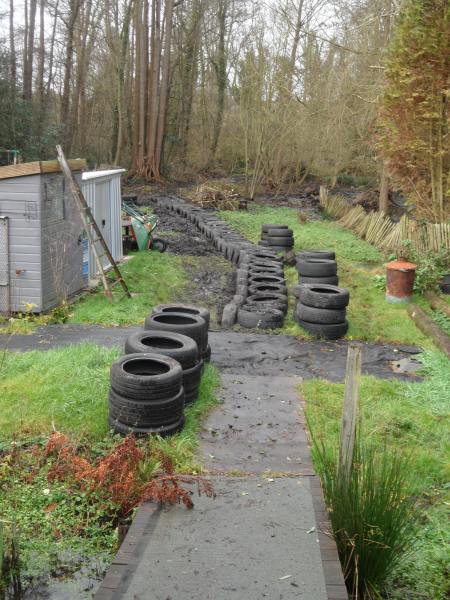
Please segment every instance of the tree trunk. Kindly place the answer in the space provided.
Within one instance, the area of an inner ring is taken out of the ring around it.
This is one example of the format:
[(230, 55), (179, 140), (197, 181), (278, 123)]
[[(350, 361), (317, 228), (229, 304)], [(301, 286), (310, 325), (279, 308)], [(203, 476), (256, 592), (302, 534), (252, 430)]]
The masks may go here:
[(16, 130), (15, 126), (16, 116), (15, 117), (16, 109), (17, 76), (17, 70), (15, 50), (14, 23), (14, 0), (10, 0), (9, 30), (10, 42), (10, 74), (11, 78), (10, 87), (10, 101), (11, 123), (11, 129), (12, 137), (15, 147), (15, 134)]
[(304, 0), (300, 0), (297, 12), (297, 17), (295, 26), (294, 37), (290, 57), (289, 65), (288, 84), (288, 89), (291, 93), (293, 88), (294, 83), (295, 67), (297, 57), (298, 47), (300, 39), (300, 35), (302, 23), (303, 1)]
[(190, 27), (187, 36), (186, 46), (183, 50), (183, 60), (181, 72), (181, 107), (179, 119), (179, 156), (182, 164), (186, 165), (193, 102), (194, 94), (194, 89), (198, 71), (198, 56), (200, 45), (199, 34), (200, 36), (200, 27), (203, 10), (203, 0), (194, 0), (192, 8)]
[(164, 52), (162, 62), (158, 120), (155, 152), (153, 164), (154, 168), (153, 176), (157, 179), (161, 179), (161, 171), (164, 142), (169, 95), (170, 79), (170, 66), (171, 42), (173, 23), (173, 16), (174, 0), (166, 0), (165, 13), (165, 29)]
[(45, 0), (40, 0), (40, 26), (39, 45), (38, 66), (36, 86), (38, 94), (39, 116), (40, 122), (42, 119), (45, 91), (44, 82), (45, 47), (45, 39), (44, 18)]
[(147, 155), (146, 176), (151, 178), (154, 168), (154, 159), (156, 148), (157, 129), (159, 98), (161, 51), (161, 4), (160, 0), (154, 0), (152, 4), (151, 29), (151, 56), (149, 80), (147, 117)]
[(64, 128), (64, 145), (66, 149), (70, 144), (72, 133), (69, 126), (70, 110), (70, 94), (74, 52), (74, 38), (75, 26), (78, 16), (81, 0), (70, 0), (70, 10), (67, 22), (66, 45), (66, 53), (64, 69), (63, 92), (61, 102), (61, 121)]
[(16, 60), (15, 47), (14, 24), (14, 0), (10, 0), (9, 30), (10, 44), (10, 65), (11, 85), (14, 95), (16, 90), (17, 80), (17, 71)]
[(134, 1), (130, 0), (129, 4), (126, 6), (124, 19), (120, 36), (120, 40), (119, 57), (117, 69), (117, 99), (116, 103), (117, 125), (117, 130), (114, 157), (114, 165), (119, 165), (123, 142), (124, 134), (124, 87), (125, 69), (129, 43), (129, 34), (133, 2)]
[(383, 212), (387, 215), (389, 214), (389, 182), (387, 169), (385, 164), (383, 163), (381, 167), (380, 179), (379, 202), (379, 210)]
[(218, 15), (219, 37), (217, 52), (217, 57), (213, 64), (215, 70), (217, 81), (217, 100), (216, 115), (214, 121), (213, 136), (210, 151), (210, 157), (209, 164), (211, 164), (215, 157), (223, 121), (225, 103), (226, 81), (226, 53), (225, 42), (226, 20), (228, 5), (228, 0), (219, 0)]
[(46, 95), (48, 96), (50, 92), (51, 87), (53, 80), (53, 73), (54, 51), (55, 41), (56, 35), (56, 31), (58, 16), (59, 0), (57, 0), (55, 6), (55, 11), (53, 20), (52, 33), (50, 45), (49, 62), (48, 73), (48, 77), (46, 85)]
[(141, 0), (136, 0), (135, 3), (134, 20), (135, 42), (135, 73), (133, 121), (132, 160), (132, 166), (130, 170), (130, 176), (134, 175), (138, 170), (139, 166), (139, 145), (140, 141), (139, 134), (140, 97), (141, 79), (141, 53), (142, 21), (142, 7)]
[(35, 21), (37, 4), (37, 0), (30, 0), (29, 11), (29, 22), (27, 25), (26, 60), (24, 66), (24, 99), (31, 101), (32, 97), (32, 85), (33, 69), (34, 47), (35, 25)]

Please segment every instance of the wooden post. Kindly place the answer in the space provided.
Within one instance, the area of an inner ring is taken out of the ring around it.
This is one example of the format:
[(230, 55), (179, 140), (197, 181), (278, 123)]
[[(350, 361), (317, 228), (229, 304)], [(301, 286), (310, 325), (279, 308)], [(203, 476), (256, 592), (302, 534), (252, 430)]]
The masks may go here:
[(339, 460), (339, 468), (340, 472), (349, 475), (351, 471), (356, 431), (358, 408), (360, 379), (361, 371), (361, 359), (362, 353), (360, 345), (356, 344), (350, 344), (348, 348), (345, 381), (345, 387), (341, 430), (341, 434)]

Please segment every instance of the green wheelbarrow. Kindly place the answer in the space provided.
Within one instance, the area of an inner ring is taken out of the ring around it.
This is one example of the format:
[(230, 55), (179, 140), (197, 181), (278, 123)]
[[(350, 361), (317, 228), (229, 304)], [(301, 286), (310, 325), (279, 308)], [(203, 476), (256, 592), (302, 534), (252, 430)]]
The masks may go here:
[(167, 249), (167, 241), (161, 238), (154, 237), (154, 233), (159, 225), (159, 219), (155, 214), (147, 215), (139, 211), (136, 207), (129, 203), (122, 200), (122, 211), (130, 217), (131, 229), (131, 236), (135, 241), (140, 251), (149, 250), (156, 250), (162, 253)]

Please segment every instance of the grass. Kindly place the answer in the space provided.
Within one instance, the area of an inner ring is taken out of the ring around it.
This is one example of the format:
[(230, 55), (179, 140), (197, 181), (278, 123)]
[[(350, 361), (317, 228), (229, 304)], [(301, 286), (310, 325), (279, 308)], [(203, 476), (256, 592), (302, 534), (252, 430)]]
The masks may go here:
[[(262, 223), (280, 223), (289, 225), (294, 231), (296, 252), (302, 249), (329, 249), (335, 251), (338, 264), (339, 285), (350, 289), (350, 303), (348, 309), (349, 330), (346, 338), (374, 342), (403, 343), (431, 347), (431, 343), (420, 331), (411, 320), (404, 306), (386, 303), (383, 290), (377, 286), (376, 277), (384, 272), (383, 255), (375, 248), (349, 231), (331, 221), (323, 220), (309, 221), (303, 224), (298, 221), (298, 210), (289, 208), (252, 207), (247, 211), (221, 211), (221, 216), (254, 243), (259, 239), (260, 230)], [(307, 338), (308, 336), (292, 318), (293, 300), (282, 332)], [(297, 282), (297, 274), (294, 268), (287, 268), (285, 274), (290, 287)]]
[[(405, 560), (390, 581), (389, 598), (402, 599), (411, 598), (426, 598), (437, 600), (446, 597), (450, 590), (446, 569), (448, 561), (446, 542), (450, 534), (450, 528), (448, 519), (450, 468), (448, 458), (450, 454), (449, 417), (450, 361), (441, 353), (434, 351), (425, 353), (423, 357), (425, 379), (419, 383), (383, 380), (363, 375), (361, 386), (360, 412), (363, 431), (368, 432), (368, 442), (381, 449), (386, 448), (388, 452), (409, 458), (411, 470), (418, 482), (415, 492), (418, 496), (421, 513), (419, 525), (420, 532), (414, 546), (412, 555)], [(338, 446), (343, 394), (343, 385), (319, 380), (309, 380), (301, 384), (301, 393), (306, 403), (306, 410), (312, 433), (327, 441), (330, 448)]]
[(188, 281), (183, 266), (182, 258), (165, 253), (161, 254), (156, 252), (139, 252), (131, 254), (133, 258), (120, 267), (123, 276), (132, 294), (132, 298), (122, 298), (123, 292), (119, 285), (114, 288), (115, 301), (111, 303), (105, 296), (101, 289), (89, 294), (71, 306), (69, 322), (80, 323), (94, 323), (108, 325), (126, 325), (140, 323), (147, 316), (153, 305), (173, 301), (187, 285)]
[[(60, 349), (19, 353), (6, 352), (1, 369), (2, 377), (0, 383), (0, 443), (7, 446), (12, 442), (24, 442), (48, 437), (53, 430), (62, 432), (82, 443), (97, 443), (109, 435), (107, 420), (110, 364), (122, 353), (119, 348), (109, 349), (91, 344), (82, 344)], [(187, 422), (182, 432), (170, 438), (183, 447), (177, 462), (181, 470), (190, 471), (194, 466), (185, 457), (190, 456), (192, 460), (196, 433), (201, 415), (215, 402), (214, 391), (218, 384), (218, 371), (208, 364), (203, 374), (199, 400), (186, 409)]]
[[(48, 465), (44, 464), (36, 468), (36, 456), (31, 447), (42, 448), (52, 431), (56, 430), (66, 434), (92, 459), (102, 456), (117, 442), (117, 436), (112, 436), (107, 425), (109, 373), (111, 362), (121, 353), (119, 348), (108, 349), (90, 344), (76, 346), (42, 352), (6, 353), (0, 360), (0, 520), (17, 525), (21, 554), (22, 576), (27, 583), (45, 580), (52, 573), (72, 573), (85, 563), (97, 565), (100, 573), (110, 560), (117, 547), (117, 532), (111, 518), (111, 506), (103, 502), (94, 502), (91, 494), (82, 491), (74, 494), (67, 482), (47, 481)], [(203, 417), (216, 403), (215, 391), (219, 384), (219, 372), (210, 364), (204, 369), (198, 401), (186, 408), (186, 424), (183, 430), (170, 438), (150, 438), (142, 443), (156, 450), (161, 450), (172, 459), (176, 472), (198, 474), (203, 469), (196, 459), (197, 435)]]

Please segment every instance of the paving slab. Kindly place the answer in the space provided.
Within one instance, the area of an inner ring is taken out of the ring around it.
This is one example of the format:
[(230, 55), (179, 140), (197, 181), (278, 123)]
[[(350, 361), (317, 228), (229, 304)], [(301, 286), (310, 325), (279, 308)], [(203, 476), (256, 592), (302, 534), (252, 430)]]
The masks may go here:
[[(348, 341), (340, 340), (335, 342), (302, 340), (292, 336), (247, 332), (221, 331), (210, 331), (209, 336), (212, 349), (212, 361), (223, 373), (241, 373), (265, 375), (296, 375), (305, 379), (320, 378), (332, 381), (344, 381)], [(6, 347), (12, 351), (45, 350), (89, 342), (108, 347), (118, 346), (123, 347), (126, 337), (132, 333), (139, 331), (140, 327), (103, 327), (96, 325), (69, 324), (67, 325), (51, 325), (39, 328), (32, 334), (18, 334), (10, 336), (0, 333), (0, 350)], [(414, 357), (422, 351), (415, 346), (362, 343), (362, 373), (384, 378), (393, 378), (407, 380), (419, 379), (414, 374), (422, 365)], [(402, 359), (407, 361), (408, 368), (399, 369), (395, 366)]]
[(302, 380), (297, 377), (292, 377), (249, 375), (223, 374), (221, 378), (222, 383), (218, 396), (222, 404), (207, 417), (200, 435), (200, 447), (204, 465), (209, 472), (220, 472), (239, 471), (243, 473), (259, 473), (268, 471), (276, 473), (314, 475), (307, 438), (299, 416), (299, 398), (296, 388)]
[(123, 581), (117, 592), (123, 600), (227, 600), (292, 599), (324, 600), (328, 598), (316, 531), (312, 497), (308, 478), (279, 478), (271, 482), (263, 478), (214, 478), (213, 483), (217, 495), (216, 499), (194, 496), (195, 508), (191, 511), (179, 506), (162, 509), (155, 519), (150, 542), (143, 551), (128, 578)]

